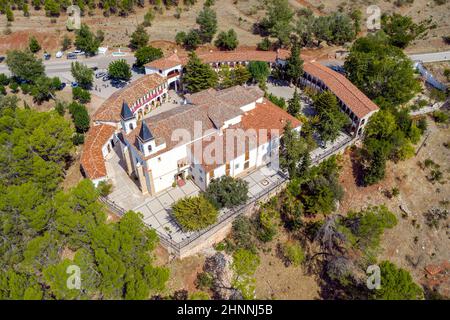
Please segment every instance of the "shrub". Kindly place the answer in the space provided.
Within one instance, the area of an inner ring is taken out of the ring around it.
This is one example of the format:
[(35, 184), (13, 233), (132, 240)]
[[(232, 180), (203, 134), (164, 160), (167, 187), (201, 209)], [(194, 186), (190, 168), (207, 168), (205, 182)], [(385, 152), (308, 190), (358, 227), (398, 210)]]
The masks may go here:
[(6, 75), (2, 73), (1, 75), (0, 73), (0, 85), (5, 86), (9, 85), (10, 81), (10, 79)]
[(442, 111), (434, 111), (433, 114), (433, 119), (438, 123), (445, 123), (447, 122), (449, 118), (448, 114)]
[(172, 207), (173, 213), (175, 217), (181, 226), (186, 230), (191, 231), (195, 231), (203, 229), (213, 224), (217, 221), (218, 211), (214, 205), (203, 196), (201, 195), (193, 197), (188, 197), (178, 200)]
[(108, 196), (112, 191), (113, 186), (112, 184), (107, 182), (108, 181), (100, 181), (97, 187), (98, 190), (100, 195), (104, 197)]
[(270, 93), (268, 96), (268, 99), (273, 103), (279, 107), (283, 109), (286, 109), (286, 102), (284, 98), (280, 97), (278, 97)]
[(210, 289), (212, 288), (214, 280), (212, 275), (208, 272), (202, 272), (197, 275), (197, 278), (195, 283), (197, 288), (201, 290)]
[(258, 218), (258, 237), (261, 241), (265, 242), (269, 242), (273, 239), (277, 232), (276, 221), (277, 216), (279, 216), (278, 212), (274, 210), (270, 209), (261, 209)]
[(75, 100), (83, 104), (87, 103), (91, 101), (91, 96), (90, 92), (80, 87), (74, 87), (76, 88), (72, 88), (73, 101), (74, 100)]
[(73, 137), (72, 138), (73, 144), (76, 145), (80, 145), (84, 143), (85, 138), (83, 133), (75, 133)]
[(239, 216), (232, 224), (232, 233), (231, 235), (233, 240), (238, 247), (248, 249), (246, 250), (255, 251), (255, 246), (253, 238), (254, 230), (255, 232), (254, 223), (247, 217), (243, 216)]
[(293, 242), (287, 241), (282, 247), (283, 255), (288, 262), (294, 266), (297, 267), (305, 260), (305, 255), (300, 245)]
[(243, 204), (247, 201), (248, 197), (248, 183), (241, 179), (235, 178), (228, 176), (223, 176), (219, 178), (212, 180), (207, 189), (205, 193), (205, 197), (213, 204), (219, 209), (225, 207), (230, 208), (239, 205)]
[(76, 129), (78, 133), (82, 133), (86, 132), (89, 128), (90, 124), (90, 118), (87, 110), (85, 106), (81, 104), (74, 102), (69, 105), (69, 112), (71, 113), (74, 124)]

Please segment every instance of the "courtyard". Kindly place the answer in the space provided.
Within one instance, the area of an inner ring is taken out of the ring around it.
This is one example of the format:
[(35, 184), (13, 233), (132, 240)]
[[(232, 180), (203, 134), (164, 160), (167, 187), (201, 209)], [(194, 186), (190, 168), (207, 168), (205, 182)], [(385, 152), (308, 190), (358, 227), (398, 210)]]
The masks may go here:
[[(143, 195), (137, 185), (127, 174), (125, 170), (121, 159), (118, 154), (118, 149), (108, 155), (106, 159), (106, 165), (108, 176), (114, 187), (112, 192), (108, 197), (112, 202), (126, 211), (131, 210), (142, 213), (144, 222), (150, 227), (156, 230), (159, 235), (178, 243), (188, 239), (196, 233), (194, 232), (183, 232), (175, 220), (171, 212), (172, 205), (181, 198), (198, 195), (201, 191), (199, 187), (191, 180), (187, 178), (186, 185), (173, 187), (154, 196), (147, 195)], [(261, 167), (242, 177), (248, 183), (249, 193), (248, 191), (249, 202), (255, 201), (272, 188), (285, 180), (285, 177), (277, 171), (269, 167)], [(231, 209), (223, 209), (219, 214), (219, 222), (221, 216), (230, 213)]]

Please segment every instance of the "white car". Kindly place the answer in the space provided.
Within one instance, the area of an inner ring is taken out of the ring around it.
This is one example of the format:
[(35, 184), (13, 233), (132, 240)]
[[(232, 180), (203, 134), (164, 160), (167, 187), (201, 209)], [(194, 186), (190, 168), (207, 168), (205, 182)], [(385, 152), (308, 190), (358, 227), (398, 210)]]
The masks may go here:
[(63, 56), (63, 52), (62, 51), (58, 51), (55, 55), (56, 58), (62, 58)]

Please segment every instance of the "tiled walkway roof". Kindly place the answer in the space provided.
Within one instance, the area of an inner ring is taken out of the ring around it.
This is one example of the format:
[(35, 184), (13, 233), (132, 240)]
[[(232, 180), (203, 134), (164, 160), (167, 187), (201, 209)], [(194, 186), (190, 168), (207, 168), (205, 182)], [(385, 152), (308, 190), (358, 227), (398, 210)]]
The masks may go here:
[(127, 102), (131, 107), (131, 105), (150, 91), (165, 83), (167, 79), (157, 74), (152, 74), (150, 75), (146, 75), (130, 84), (126, 87), (116, 92), (107, 99), (98, 109), (93, 116), (93, 121), (97, 121), (120, 122), (120, 114), (123, 101)]
[(183, 63), (179, 56), (175, 53), (173, 53), (173, 54), (167, 57), (163, 57), (146, 64), (145, 67), (151, 67), (149, 68), (159, 69), (163, 70), (175, 67), (179, 65), (184, 64)]
[(316, 62), (305, 62), (303, 67), (305, 72), (323, 81), (328, 88), (332, 92), (342, 101), (347, 105), (358, 118), (362, 118), (371, 112), (378, 110), (378, 106), (374, 103), (343, 75), (332, 70), (331, 69)]
[(109, 125), (105, 125), (101, 124), (90, 128), (86, 135), (86, 141), (85, 141), (81, 157), (81, 165), (87, 177), (91, 179), (95, 179), (107, 176), (106, 168), (102, 152), (102, 148), (111, 137), (117, 128)]

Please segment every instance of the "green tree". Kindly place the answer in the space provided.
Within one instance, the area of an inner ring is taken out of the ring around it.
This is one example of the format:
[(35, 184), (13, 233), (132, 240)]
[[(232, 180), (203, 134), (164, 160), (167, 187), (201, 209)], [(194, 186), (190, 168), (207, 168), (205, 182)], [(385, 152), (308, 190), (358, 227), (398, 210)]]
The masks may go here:
[(381, 275), (381, 289), (375, 291), (371, 299), (386, 300), (422, 300), (424, 297), (423, 289), (415, 283), (408, 271), (397, 267), (392, 263), (388, 261), (384, 261), (380, 263)]
[(293, 96), (288, 102), (287, 112), (293, 116), (295, 117), (299, 114), (301, 107), (300, 100), (300, 96), (297, 90), (297, 88), (296, 87)]
[(208, 186), (207, 190), (205, 192), (205, 196), (216, 208), (220, 209), (224, 207), (229, 208), (237, 206), (243, 204), (247, 201), (248, 197), (248, 183), (241, 179), (228, 176), (223, 176), (219, 178), (212, 180)]
[(31, 94), (36, 102), (40, 103), (54, 97), (54, 93), (58, 88), (60, 84), (59, 78), (55, 78), (39, 77), (35, 82), (31, 89)]
[(253, 276), (256, 270), (260, 263), (260, 259), (258, 255), (250, 251), (243, 249), (239, 249), (234, 252), (233, 256), (233, 260), (232, 267), (234, 274), (232, 282), (232, 285), (241, 292), (244, 299), (253, 299), (254, 295), (256, 281)]
[(69, 105), (69, 112), (71, 113), (74, 124), (76, 129), (78, 133), (82, 133), (87, 132), (90, 126), (90, 118), (87, 110), (85, 106), (81, 104), (74, 102)]
[(32, 53), (36, 53), (40, 51), (41, 49), (41, 47), (37, 39), (33, 36), (31, 36), (29, 40), (29, 44), (28, 45), (29, 49)]
[(215, 41), (215, 46), (223, 50), (233, 50), (238, 46), (239, 42), (237, 38), (237, 35), (234, 29), (229, 29), (228, 32), (223, 31), (219, 33), (218, 37)]
[(71, 38), (70, 38), (66, 35), (65, 35), (62, 40), (61, 43), (61, 47), (62, 51), (66, 51), (67, 50), (72, 46), (72, 42)]
[(81, 25), (80, 29), (76, 31), (76, 36), (74, 44), (75, 44), (76, 48), (85, 52), (86, 54), (91, 56), (96, 54), (101, 43), (97, 37), (92, 33), (89, 27), (85, 24), (81, 24)]
[(288, 0), (270, 0), (267, 4), (266, 16), (262, 22), (263, 27), (272, 37), (277, 38), (280, 46), (285, 45), (289, 43), (289, 38), (293, 29), (292, 22), (294, 13), (289, 4)]
[(203, 43), (210, 43), (214, 36), (217, 31), (217, 19), (215, 11), (209, 7), (204, 7), (202, 11), (201, 11), (196, 19), (196, 23), (200, 26), (199, 27), (198, 33)]
[(379, 32), (375, 35), (370, 35), (364, 38), (360, 38), (356, 40), (352, 47), (344, 65), (350, 80), (371, 99), (377, 103), (382, 107), (393, 107), (404, 103), (410, 100), (420, 89), (420, 85), (414, 74), (411, 61), (400, 49), (389, 44), (386, 38), (382, 33)]
[(76, 88), (72, 88), (72, 92), (73, 100), (77, 101), (82, 104), (85, 104), (90, 102), (91, 100), (91, 94), (86, 90), (80, 87), (74, 87)]
[(129, 81), (131, 79), (132, 75), (130, 67), (126, 61), (127, 60), (121, 59), (111, 62), (108, 67), (108, 73), (111, 78), (125, 81)]
[(395, 13), (391, 15), (384, 14), (381, 18), (381, 22), (383, 31), (389, 36), (389, 42), (393, 45), (400, 48), (404, 48), (408, 46), (410, 42), (414, 40), (424, 33), (427, 30), (423, 24), (419, 24), (414, 23), (411, 17)]
[(189, 60), (186, 66), (186, 70), (184, 74), (184, 80), (187, 89), (191, 92), (196, 92), (210, 88), (217, 87), (218, 77), (216, 73), (209, 65), (202, 63), (198, 57), (195, 52), (191, 52), (189, 56)]
[(292, 123), (288, 122), (285, 127), (281, 138), (280, 145), (280, 166), (283, 170), (287, 170), (291, 179), (305, 175), (307, 171), (310, 164), (310, 160), (308, 146), (304, 139), (300, 135), (297, 131), (293, 129), (291, 124)]
[(298, 44), (294, 43), (291, 48), (290, 55), (287, 59), (284, 68), (285, 77), (290, 83), (294, 83), (294, 85), (298, 85), (299, 80), (303, 74), (303, 61), (300, 56), (300, 49)]
[(265, 83), (270, 73), (270, 71), (269, 67), (267, 63), (262, 61), (251, 61), (247, 66), (247, 68), (251, 75), (254, 80), (259, 83)]
[(61, 7), (60, 2), (53, 0), (45, 0), (44, 6), (46, 13), (47, 16), (59, 16), (61, 9)]
[(79, 85), (80, 86), (85, 89), (90, 89), (92, 86), (94, 78), (94, 71), (86, 65), (78, 62), (73, 62), (71, 65), (71, 71), (72, 75), (76, 81)]
[(314, 106), (318, 114), (319, 120), (316, 126), (321, 137), (324, 142), (329, 141), (334, 142), (339, 135), (342, 128), (350, 122), (350, 121), (346, 114), (340, 111), (336, 96), (329, 91), (324, 91), (315, 96), (314, 101)]
[(211, 202), (204, 197), (205, 196), (199, 195), (201, 196), (189, 197), (183, 198), (174, 203), (172, 207), (173, 213), (178, 222), (185, 230), (190, 231), (195, 231), (203, 229), (213, 224), (217, 221), (218, 214), (217, 210)]
[(153, 8), (149, 7), (147, 11), (144, 16), (144, 20), (143, 25), (145, 27), (150, 27), (155, 17), (155, 13), (153, 9)]
[(149, 36), (144, 27), (141, 23), (140, 25), (138, 25), (135, 31), (131, 34), (129, 47), (135, 50), (138, 49), (147, 45), (150, 37)]
[(268, 37), (264, 37), (261, 41), (261, 42), (258, 43), (257, 48), (258, 50), (265, 51), (269, 51), (271, 49), (272, 45), (272, 44)]
[(45, 68), (43, 64), (41, 59), (37, 59), (32, 53), (27, 51), (22, 51), (15, 50), (7, 52), (7, 56), (6, 63), (11, 73), (15, 76), (22, 79), (29, 81), (35, 81), (45, 75)]
[(251, 79), (251, 75), (247, 68), (241, 65), (239, 65), (232, 69), (231, 74), (232, 80), (234, 85), (242, 85), (246, 83)]
[(161, 49), (152, 47), (153, 46), (145, 46), (140, 48), (135, 52), (136, 64), (137, 66), (142, 67), (146, 64), (163, 57), (163, 53)]

